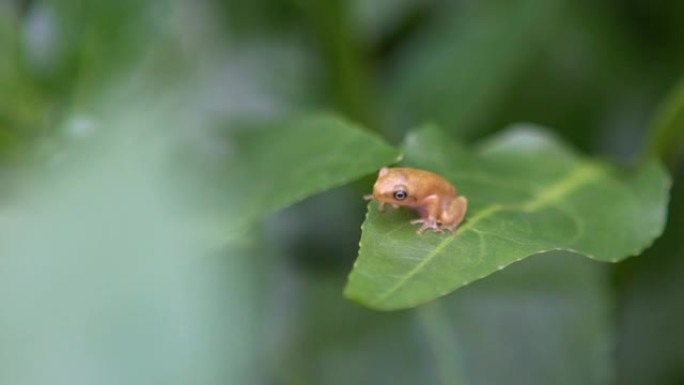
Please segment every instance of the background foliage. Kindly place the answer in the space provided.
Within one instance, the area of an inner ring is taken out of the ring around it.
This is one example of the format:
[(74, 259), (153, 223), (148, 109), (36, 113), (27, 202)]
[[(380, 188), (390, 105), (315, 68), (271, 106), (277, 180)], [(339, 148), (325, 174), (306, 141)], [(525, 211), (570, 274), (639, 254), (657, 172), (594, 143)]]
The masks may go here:
[[(0, 278), (0, 384), (134, 384), (161, 383), (244, 384), (495, 384), (681, 384), (684, 380), (684, 314), (683, 167), (684, 3), (676, 0), (580, 1), (558, 0), (484, 1), (351, 0), (168, 0), (160, 1), (6, 0), (0, 3)], [(613, 266), (560, 251), (532, 257), (426, 305), (387, 314), (368, 310), (344, 299), (342, 291), (357, 254), (365, 203), (377, 167), (395, 162), (407, 131), (429, 121), (466, 146), (520, 121), (543, 125), (581, 152), (625, 167), (643, 164), (654, 155), (664, 160), (672, 175), (671, 203), (665, 235), (641, 256)]]

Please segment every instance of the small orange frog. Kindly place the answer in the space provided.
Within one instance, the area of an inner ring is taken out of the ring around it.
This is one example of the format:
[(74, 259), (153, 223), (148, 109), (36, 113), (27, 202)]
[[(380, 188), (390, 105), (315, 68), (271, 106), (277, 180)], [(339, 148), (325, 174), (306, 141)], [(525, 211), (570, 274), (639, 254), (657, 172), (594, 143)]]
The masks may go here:
[(412, 220), (410, 224), (422, 224), (416, 233), (421, 234), (427, 229), (437, 232), (441, 232), (445, 229), (449, 231), (454, 231), (464, 218), (467, 208), (467, 199), (462, 196), (458, 196), (456, 188), (444, 178), (432, 172), (413, 168), (391, 168), (383, 167), (379, 172), (373, 188), (373, 194), (365, 195), (364, 199), (369, 200), (376, 199), (379, 203), (379, 211), (383, 210), (385, 204), (389, 204), (396, 208), (404, 206), (416, 209), (421, 219)]

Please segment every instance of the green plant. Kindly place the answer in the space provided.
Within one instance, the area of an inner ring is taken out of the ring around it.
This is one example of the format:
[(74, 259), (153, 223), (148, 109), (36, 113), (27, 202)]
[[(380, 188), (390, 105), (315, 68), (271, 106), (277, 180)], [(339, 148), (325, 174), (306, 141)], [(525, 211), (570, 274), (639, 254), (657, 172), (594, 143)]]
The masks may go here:
[[(679, 384), (684, 376), (681, 298), (684, 294), (682, 168), (684, 94), (682, 90), (682, 2), (603, 2), (559, 0), (461, 2), (294, 0), (162, 1), (67, 1), (28, 0), (0, 4), (0, 264), (0, 384), (66, 383), (339, 384)], [(411, 209), (379, 211), (364, 200), (380, 167), (397, 164), (432, 169), (455, 183), (471, 204), (465, 221), (454, 234), (416, 234)]]

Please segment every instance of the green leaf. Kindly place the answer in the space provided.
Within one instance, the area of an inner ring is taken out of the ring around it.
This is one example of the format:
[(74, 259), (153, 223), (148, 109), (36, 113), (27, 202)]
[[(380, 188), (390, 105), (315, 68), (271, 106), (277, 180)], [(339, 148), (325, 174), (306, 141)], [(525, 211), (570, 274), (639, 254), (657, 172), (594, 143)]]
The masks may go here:
[[(445, 379), (440, 384), (492, 384), (523, 385), (552, 383), (557, 385), (592, 384), (607, 384), (611, 367), (614, 363), (611, 338), (613, 325), (610, 282), (607, 278), (608, 265), (594, 263), (586, 258), (579, 258), (567, 252), (550, 252), (530, 258), (523, 263), (515, 264), (491, 277), (468, 286), (448, 297), (417, 308), (415, 313), (420, 316), (422, 328), (428, 337), (428, 344), (435, 353), (433, 361)], [(455, 377), (459, 365), (467, 381), (447, 381)]]
[(242, 224), (253, 221), (314, 194), (349, 182), (360, 177), (374, 172), (381, 167), (398, 160), (399, 152), (378, 137), (341, 118), (330, 115), (315, 115), (278, 124), (265, 128), (247, 130), (234, 134), (230, 140), (231, 161), (223, 177), (227, 184), (227, 191), (221, 189), (221, 194), (227, 194), (233, 219)]
[[(339, 294), (341, 281), (332, 276), (326, 277), (313, 274), (305, 274), (293, 269), (288, 280), (299, 283), (293, 288), (294, 293), (281, 291), (278, 300), (286, 309), (267, 318), (264, 330), (281, 333), (276, 340), (284, 342), (269, 352), (277, 352), (277, 377), (269, 383), (332, 385), (350, 384), (361, 385), (392, 384), (401, 385), (443, 385), (434, 375), (434, 359), (426, 347), (426, 342), (420, 331), (413, 312), (404, 312), (400, 314), (390, 314), (370, 311), (343, 300)], [(282, 296), (295, 294), (296, 306), (290, 306), (294, 299)], [(449, 384), (462, 385), (453, 377)]]
[(454, 182), (469, 201), (469, 210), (465, 221), (454, 234), (426, 233), (419, 237), (408, 221), (416, 215), (404, 209), (379, 213), (374, 202), (370, 204), (366, 220), (363, 225), (359, 256), (349, 279), (345, 293), (348, 298), (374, 308), (387, 310), (411, 307), (434, 299), (536, 253), (552, 250), (567, 250), (582, 254), (596, 260), (616, 262), (631, 255), (636, 255), (661, 234), (665, 222), (669, 177), (657, 162), (648, 163), (635, 173), (623, 173), (606, 164), (581, 158), (542, 130), (528, 126), (517, 126), (488, 142), (472, 153), (452, 142), (438, 130), (429, 127), (409, 135), (406, 142), (406, 165), (435, 171)]
[[(684, 168), (680, 168), (673, 175), (674, 182), (671, 193), (673, 199), (668, 212), (668, 225), (662, 237), (640, 258), (628, 261), (620, 266), (618, 281), (620, 303), (617, 336), (620, 343), (616, 351), (618, 384), (629, 385), (643, 384), (674, 383), (683, 377), (673, 376), (673, 368), (684, 368), (684, 357), (681, 353), (684, 348), (684, 329), (680, 328), (684, 321), (684, 310), (681, 299), (684, 295), (684, 260), (681, 255), (684, 250), (684, 240), (681, 230), (684, 226), (684, 200), (676, 197), (684, 197)], [(650, 354), (644, 355), (645, 350)]]
[(551, 36), (558, 30), (566, 10), (566, 0), (539, 1), (535, 0), (524, 0), (513, 3), (499, 2), (495, 6), (488, 2), (476, 3), (472, 8), (462, 7), (450, 13), (448, 8), (441, 11), (441, 17), (437, 18), (409, 44), (397, 67), (391, 74), (387, 97), (399, 122), (428, 120), (445, 125), (462, 134), (472, 134), (484, 119), (491, 116), (493, 107), (504, 101), (506, 93), (529, 64), (549, 45)]

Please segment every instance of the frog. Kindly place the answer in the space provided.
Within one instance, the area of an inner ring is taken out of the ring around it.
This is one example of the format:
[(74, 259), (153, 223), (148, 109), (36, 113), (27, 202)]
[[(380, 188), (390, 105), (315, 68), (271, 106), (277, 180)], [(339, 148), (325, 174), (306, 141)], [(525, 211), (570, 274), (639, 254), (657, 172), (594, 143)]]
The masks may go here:
[(467, 198), (459, 195), (455, 186), (442, 176), (430, 171), (408, 167), (383, 167), (379, 171), (373, 187), (373, 193), (365, 195), (364, 199), (377, 201), (379, 211), (384, 211), (384, 206), (389, 205), (395, 208), (406, 207), (414, 209), (419, 214), (419, 219), (411, 220), (411, 224), (421, 224), (416, 232), (419, 236), (427, 229), (441, 234), (446, 230), (453, 233), (463, 221), (467, 210)]

